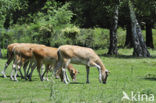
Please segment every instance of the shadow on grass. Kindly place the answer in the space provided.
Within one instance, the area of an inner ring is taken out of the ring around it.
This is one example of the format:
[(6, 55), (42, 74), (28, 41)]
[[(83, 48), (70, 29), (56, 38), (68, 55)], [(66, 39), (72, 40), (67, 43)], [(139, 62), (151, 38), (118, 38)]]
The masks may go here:
[[(10, 78), (10, 76), (5, 76), (8, 78)], [(4, 78), (4, 76), (0, 76), (2, 78)]]
[[(17, 76), (18, 78), (17, 77), (18, 81), (23, 82), (28, 82), (41, 81), (37, 78), (32, 78), (32, 80), (27, 79), (26, 81), (23, 77), (22, 79), (21, 76)], [(12, 81), (15, 81), (10, 79), (12, 78), (9, 77), (11, 76), (7, 76), (7, 78), (4, 78), (4, 76), (0, 76), (0, 78), (7, 79), (9, 79)]]
[[(99, 54), (99, 56), (110, 57), (118, 58), (125, 59), (138, 59), (147, 58), (145, 57), (139, 57), (131, 55), (124, 55), (120, 54), (116, 55), (102, 54)], [(156, 55), (148, 57), (149, 58), (156, 59)]]
[(146, 74), (144, 78), (145, 80), (156, 81), (156, 74), (148, 74), (147, 75)]
[[(5, 77), (1, 75), (0, 77), (3, 78)], [(17, 77), (22, 77), (18, 75), (17, 75)], [(7, 76), (7, 78), (10, 78), (10, 76)]]
[(70, 82), (70, 84), (83, 84), (85, 83), (77, 82)]
[(1, 57), (0, 59), (4, 59), (4, 60), (8, 58), (6, 57)]
[(156, 78), (144, 78), (145, 80), (156, 81)]

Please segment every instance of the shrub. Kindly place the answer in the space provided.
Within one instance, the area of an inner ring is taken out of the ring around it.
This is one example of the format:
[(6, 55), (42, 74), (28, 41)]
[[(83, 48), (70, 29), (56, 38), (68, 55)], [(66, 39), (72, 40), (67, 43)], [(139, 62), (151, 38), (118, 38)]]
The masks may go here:
[(109, 46), (109, 30), (108, 29), (98, 28), (94, 28), (95, 35), (96, 39), (95, 37), (95, 42), (94, 46), (96, 46), (93, 48), (108, 48)]
[(153, 40), (154, 46), (156, 49), (156, 29), (154, 29), (152, 30), (153, 34)]
[(117, 38), (118, 42), (117, 46), (120, 47), (124, 47), (125, 42), (126, 38), (126, 31), (121, 28), (118, 28), (117, 33)]
[(80, 29), (78, 27), (74, 26), (75, 27), (66, 27), (66, 28), (62, 30), (62, 34), (66, 37), (68, 45), (69, 44), (77, 44), (77, 40), (76, 40), (80, 33)]
[(76, 38), (79, 33), (80, 35), (80, 29), (75, 26), (74, 27), (70, 28), (72, 27), (68, 27), (62, 30), (63, 34), (67, 37), (73, 39), (71, 38), (75, 39)]
[(77, 38), (77, 45), (79, 45), (89, 47), (96, 49), (100, 48), (104, 48), (108, 47), (108, 42), (109, 44), (108, 40), (109, 42), (109, 37), (108, 30), (99, 28), (96, 28), (92, 29), (80, 29), (80, 34)]

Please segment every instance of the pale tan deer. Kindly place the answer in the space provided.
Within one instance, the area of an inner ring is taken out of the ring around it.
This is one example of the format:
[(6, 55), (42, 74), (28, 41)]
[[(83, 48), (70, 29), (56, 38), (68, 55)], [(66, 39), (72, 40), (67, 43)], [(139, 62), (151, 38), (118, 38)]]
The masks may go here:
[(69, 63), (79, 64), (86, 65), (87, 76), (87, 80), (86, 83), (89, 83), (89, 67), (97, 67), (97, 68), (99, 72), (99, 81), (104, 83), (105, 85), (107, 78), (108, 74), (108, 70), (107, 70), (102, 62), (102, 61), (98, 55), (90, 48), (83, 47), (79, 46), (69, 45), (63, 45), (58, 48), (58, 62), (54, 70), (55, 70), (55, 73), (60, 67), (62, 68), (64, 81), (67, 84), (68, 83), (66, 77), (66, 72), (65, 68), (67, 67)]

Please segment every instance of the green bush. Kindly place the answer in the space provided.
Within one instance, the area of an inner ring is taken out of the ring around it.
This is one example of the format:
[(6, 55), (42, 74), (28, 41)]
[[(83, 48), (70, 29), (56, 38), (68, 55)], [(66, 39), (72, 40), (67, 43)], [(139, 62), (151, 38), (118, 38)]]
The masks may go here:
[(101, 48), (107, 48), (109, 43), (109, 34), (108, 30), (100, 28), (96, 28), (92, 29), (80, 29), (80, 34), (77, 38), (77, 45), (78, 45), (94, 48), (96, 49)]
[(152, 30), (153, 34), (153, 40), (154, 46), (156, 49), (156, 29), (154, 29)]
[(107, 29), (99, 28), (95, 28), (94, 30), (95, 34), (95, 38), (96, 36), (95, 41), (95, 46), (94, 44), (95, 47), (93, 48), (108, 48), (109, 46), (109, 30)]
[[(72, 24), (70, 22), (73, 15), (73, 14), (69, 8), (70, 4), (69, 3), (65, 3), (65, 4), (61, 6), (60, 4), (53, 1), (47, 1), (43, 8), (41, 9), (45, 12), (38, 12), (36, 14), (34, 13), (33, 15), (29, 15), (31, 19), (33, 16), (33, 22), (28, 24), (17, 24), (10, 27), (6, 32), (5, 28), (3, 33), (3, 31), (0, 32), (4, 35), (0, 36), (2, 37), (2, 41), (5, 40), (9, 41), (8, 45), (9, 44), (14, 42), (18, 42), (20, 43), (22, 42), (27, 43), (27, 42), (44, 44), (49, 46), (52, 45), (58, 45), (66, 43), (66, 40), (60, 39), (62, 40), (59, 40), (62, 35), (58, 34), (63, 28), (70, 27)], [(47, 13), (45, 13), (46, 10)], [(61, 42), (63, 43), (60, 43)]]
[(1, 49), (2, 57), (2, 58), (6, 58), (7, 56), (7, 49)]
[(126, 31), (121, 28), (118, 28), (117, 32), (117, 36), (118, 44), (117, 43), (118, 47), (124, 47), (126, 38)]
[(78, 27), (74, 26), (72, 27), (66, 27), (66, 28), (62, 30), (63, 35), (66, 37), (67, 43), (68, 44), (77, 44), (77, 40), (76, 40), (80, 33), (80, 29)]
[(79, 33), (80, 35), (80, 29), (74, 26), (75, 27), (70, 28), (72, 27), (68, 27), (62, 30), (63, 34), (67, 37), (73, 39), (75, 39), (76, 38)]
[(81, 29), (79, 37), (77, 38), (78, 40), (77, 39), (78, 43), (77, 41), (78, 44), (76, 45), (80, 45), (88, 47), (93, 47), (94, 41), (94, 31), (91, 29)]

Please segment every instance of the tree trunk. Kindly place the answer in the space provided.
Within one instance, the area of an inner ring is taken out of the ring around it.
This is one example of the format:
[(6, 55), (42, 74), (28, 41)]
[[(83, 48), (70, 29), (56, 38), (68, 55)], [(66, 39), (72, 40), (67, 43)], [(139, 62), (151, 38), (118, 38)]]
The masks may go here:
[(0, 58), (2, 58), (1, 46), (0, 49)]
[(8, 29), (10, 25), (10, 14), (7, 14), (4, 24), (5, 29)]
[(112, 26), (110, 28), (110, 45), (108, 53), (110, 55), (117, 55), (118, 53), (117, 40), (117, 34), (118, 20), (118, 11), (119, 5), (117, 4), (116, 3), (115, 7), (113, 21)]
[(0, 41), (1, 39), (0, 44), (0, 58), (2, 58), (1, 46), (2, 40), (1, 29), (0, 30), (0, 39), (1, 37)]
[(147, 47), (154, 48), (153, 42), (152, 31), (152, 25), (150, 21), (146, 21), (146, 43)]
[(134, 49), (133, 54), (134, 56), (145, 57), (149, 57), (150, 55), (149, 51), (148, 51), (145, 43), (144, 42), (143, 37), (141, 32), (141, 28), (136, 18), (136, 17), (133, 7), (132, 2), (129, 2), (130, 14), (132, 28), (132, 32), (133, 42)]
[(132, 37), (132, 30), (130, 22), (128, 22), (126, 26), (126, 38), (125, 45), (123, 46), (130, 48), (134, 47), (133, 46)]

